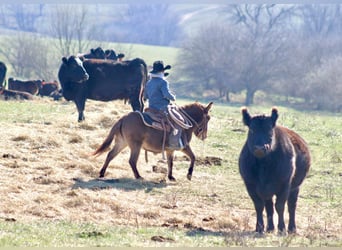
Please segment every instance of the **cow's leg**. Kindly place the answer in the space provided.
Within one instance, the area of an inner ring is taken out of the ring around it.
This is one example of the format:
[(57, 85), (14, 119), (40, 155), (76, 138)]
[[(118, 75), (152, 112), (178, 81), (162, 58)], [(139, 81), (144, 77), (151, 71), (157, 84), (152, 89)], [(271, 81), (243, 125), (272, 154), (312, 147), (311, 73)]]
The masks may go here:
[(295, 188), (296, 189), (291, 190), (288, 200), (288, 205), (289, 219), (288, 232), (291, 233), (295, 233), (296, 231), (295, 214), (295, 212), (297, 204), (298, 195), (299, 191), (299, 187)]
[[(132, 95), (131, 95), (129, 99), (130, 101), (131, 106), (133, 111), (142, 111), (140, 112), (144, 111), (142, 109), (143, 105), (142, 107), (142, 102), (141, 98), (139, 94), (134, 94)], [(136, 90), (137, 93), (140, 93), (140, 90)]]
[(285, 187), (283, 191), (280, 193), (276, 195), (276, 201), (275, 206), (278, 216), (278, 231), (282, 233), (283, 232), (285, 231), (284, 212), (285, 204), (287, 200), (288, 197), (289, 187)]
[(265, 206), (267, 217), (267, 226), (266, 231), (268, 232), (272, 232), (274, 230), (273, 215), (274, 213), (273, 202), (271, 198), (270, 200), (266, 200), (265, 202)]
[(99, 177), (102, 178), (104, 177), (106, 170), (109, 164), (112, 160), (114, 158), (124, 149), (127, 145), (123, 140), (118, 137), (115, 140), (115, 144), (112, 150), (108, 153), (104, 164), (100, 171)]
[(255, 231), (259, 233), (263, 233), (264, 231), (264, 230), (263, 211), (265, 206), (265, 202), (258, 196), (255, 190), (257, 190), (256, 189), (255, 185), (246, 184), (246, 186), (248, 193), (252, 200), (253, 201), (256, 213), (256, 220), (257, 218), (256, 225), (256, 229)]
[(129, 163), (131, 167), (133, 172), (136, 179), (143, 179), (140, 175), (137, 169), (137, 162), (139, 157), (141, 146), (137, 146), (137, 144), (135, 147), (131, 147), (131, 152), (130, 156)]
[(182, 148), (182, 152), (186, 154), (190, 159), (190, 165), (188, 170), (187, 179), (190, 180), (191, 180), (194, 167), (195, 160), (195, 156), (192, 150), (188, 144), (183, 150)]
[(79, 116), (78, 114), (78, 122), (84, 121), (85, 119), (84, 115), (85, 103), (85, 99), (83, 98), (77, 98), (75, 101), (75, 102)]
[(167, 151), (167, 156), (168, 172), (168, 179), (171, 181), (176, 181), (176, 180), (173, 176), (173, 163), (174, 155), (174, 151)]

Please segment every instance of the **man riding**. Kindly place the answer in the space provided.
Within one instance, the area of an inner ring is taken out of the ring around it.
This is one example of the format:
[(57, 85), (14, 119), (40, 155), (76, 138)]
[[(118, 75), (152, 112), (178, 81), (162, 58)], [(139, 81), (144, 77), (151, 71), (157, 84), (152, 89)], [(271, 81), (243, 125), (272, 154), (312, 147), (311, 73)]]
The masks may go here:
[[(158, 60), (153, 63), (153, 68), (150, 72), (151, 79), (147, 83), (145, 88), (144, 97), (149, 100), (149, 110), (158, 112), (163, 114), (168, 118), (168, 106), (171, 102), (176, 100), (176, 96), (170, 92), (169, 87), (169, 82), (164, 77), (169, 74), (163, 72), (166, 70), (171, 68), (170, 64), (165, 67), (163, 61)], [(182, 128), (176, 124), (171, 125), (173, 128), (169, 135), (168, 148), (177, 150), (183, 148), (184, 144), (181, 137), (182, 135)]]

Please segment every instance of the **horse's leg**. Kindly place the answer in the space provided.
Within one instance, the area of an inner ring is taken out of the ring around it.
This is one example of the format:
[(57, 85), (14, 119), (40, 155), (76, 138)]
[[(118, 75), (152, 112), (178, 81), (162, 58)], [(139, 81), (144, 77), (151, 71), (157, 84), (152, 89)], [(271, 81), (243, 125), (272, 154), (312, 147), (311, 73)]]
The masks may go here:
[(108, 153), (104, 164), (100, 171), (100, 175), (99, 176), (100, 178), (104, 177), (104, 175), (109, 164), (111, 160), (119, 154), (127, 145), (125, 142), (125, 141), (118, 137), (116, 137), (115, 140), (115, 144), (112, 150)]
[(195, 156), (192, 150), (188, 144), (183, 150), (182, 148), (182, 152), (186, 154), (190, 159), (190, 165), (188, 170), (187, 179), (190, 180), (191, 180), (194, 166), (195, 160)]
[(137, 162), (139, 157), (141, 146), (135, 145), (133, 146), (135, 147), (130, 146), (131, 152), (130, 156), (129, 163), (131, 167), (133, 172), (136, 179), (143, 179), (140, 175), (137, 169)]
[(166, 152), (167, 156), (168, 172), (168, 179), (171, 181), (176, 181), (176, 180), (173, 176), (172, 171), (173, 173), (173, 165), (174, 151), (168, 151)]

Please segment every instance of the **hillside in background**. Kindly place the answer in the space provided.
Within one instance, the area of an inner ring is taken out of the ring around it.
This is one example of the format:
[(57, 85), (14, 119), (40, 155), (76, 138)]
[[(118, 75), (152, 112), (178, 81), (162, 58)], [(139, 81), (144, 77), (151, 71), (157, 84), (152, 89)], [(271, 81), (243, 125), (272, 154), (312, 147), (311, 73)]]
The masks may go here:
[[(106, 4), (88, 4), (82, 5), (78, 4), (71, 7), (74, 13), (84, 11), (86, 15), (84, 18), (87, 22), (87, 26), (92, 28), (94, 32), (101, 31), (94, 37), (100, 41), (115, 42), (152, 44), (155, 45), (177, 45), (182, 40), (184, 36), (196, 31), (202, 24), (212, 20), (217, 20), (220, 6), (211, 4), (152, 4), (148, 5)], [(54, 11), (64, 5), (46, 4), (32, 4), (28, 5), (22, 4), (0, 4), (0, 10), (2, 15), (0, 19), (0, 28), (7, 33), (6, 30), (24, 31), (38, 33), (42, 35), (51, 35), (51, 22), (54, 22)], [(164, 38), (158, 37), (161, 31), (161, 27), (165, 28), (165, 26), (173, 27), (170, 32), (163, 34)]]

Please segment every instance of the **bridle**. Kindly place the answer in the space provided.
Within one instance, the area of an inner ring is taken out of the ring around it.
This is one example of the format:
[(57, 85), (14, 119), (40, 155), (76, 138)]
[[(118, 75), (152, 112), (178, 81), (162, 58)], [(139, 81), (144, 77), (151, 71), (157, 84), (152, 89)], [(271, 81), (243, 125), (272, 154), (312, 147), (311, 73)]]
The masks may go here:
[(200, 123), (196, 122), (183, 108), (181, 108), (179, 109), (184, 116), (191, 121), (192, 124), (195, 129), (194, 134), (198, 137), (200, 137), (203, 132), (206, 131), (207, 124), (208, 118), (208, 114), (203, 114), (203, 117)]

